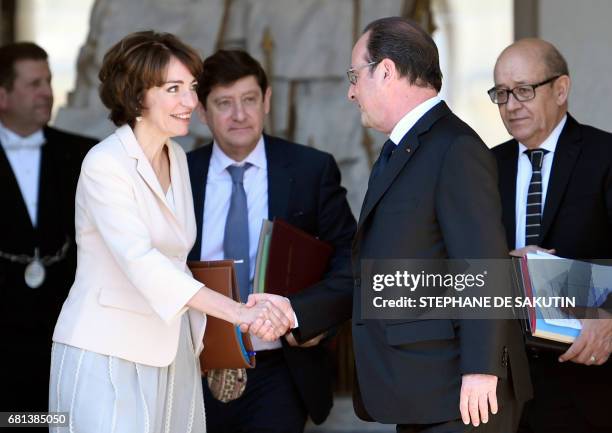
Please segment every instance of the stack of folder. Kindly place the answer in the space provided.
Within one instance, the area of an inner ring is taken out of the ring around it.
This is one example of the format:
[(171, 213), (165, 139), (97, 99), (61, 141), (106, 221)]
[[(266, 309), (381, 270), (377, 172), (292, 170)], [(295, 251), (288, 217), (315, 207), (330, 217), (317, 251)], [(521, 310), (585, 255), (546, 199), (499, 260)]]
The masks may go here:
[[(566, 312), (556, 308), (541, 308), (535, 301), (536, 297), (544, 298), (561, 294), (556, 286), (562, 285), (561, 281), (567, 281), (567, 272), (558, 272), (558, 275), (552, 275), (550, 270), (560, 271), (571, 266), (572, 260), (564, 259), (548, 254), (529, 254), (524, 257), (515, 259), (515, 269), (520, 294), (531, 301), (524, 312), (524, 327), (526, 344), (536, 348), (557, 351), (565, 351), (580, 333), (581, 325), (579, 321)], [(544, 266), (542, 260), (560, 260), (554, 263), (561, 266)]]
[(315, 284), (322, 279), (328, 267), (333, 248), (330, 244), (320, 240), (280, 219), (275, 219), (274, 221), (264, 220), (260, 234), (253, 287), (253, 293), (271, 293), (283, 296), (287, 296)]

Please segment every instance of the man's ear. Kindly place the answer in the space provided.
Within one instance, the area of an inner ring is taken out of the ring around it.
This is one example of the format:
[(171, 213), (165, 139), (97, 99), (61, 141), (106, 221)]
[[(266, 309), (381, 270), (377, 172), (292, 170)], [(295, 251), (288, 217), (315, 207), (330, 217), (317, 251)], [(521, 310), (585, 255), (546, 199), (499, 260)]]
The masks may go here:
[(383, 79), (388, 80), (388, 79), (392, 79), (397, 73), (395, 66), (395, 64), (391, 59), (385, 58), (380, 62), (380, 66), (379, 67), (383, 69)]
[(264, 105), (265, 115), (269, 114), (270, 110), (271, 102), (272, 90), (270, 86), (268, 86), (264, 94)]
[(569, 94), (571, 87), (571, 78), (567, 75), (563, 75), (558, 78), (554, 81), (553, 88), (554, 96), (556, 103), (560, 106), (566, 103), (568, 99)]
[(208, 125), (206, 118), (206, 110), (200, 101), (197, 105), (195, 110), (197, 115), (199, 119), (204, 125)]

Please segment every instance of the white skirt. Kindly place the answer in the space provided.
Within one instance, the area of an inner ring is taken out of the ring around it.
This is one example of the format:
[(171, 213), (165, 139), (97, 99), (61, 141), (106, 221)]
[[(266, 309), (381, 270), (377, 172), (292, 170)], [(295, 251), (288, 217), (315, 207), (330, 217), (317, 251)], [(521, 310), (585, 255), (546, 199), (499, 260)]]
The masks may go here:
[(168, 367), (154, 367), (128, 361), (116, 357), (104, 355), (55, 342), (52, 349), (49, 410), (69, 413), (69, 427), (53, 427), (50, 432), (93, 433), (201, 433), (206, 432), (204, 405), (199, 361), (195, 354), (187, 314), (182, 315), (179, 345), (175, 360)]

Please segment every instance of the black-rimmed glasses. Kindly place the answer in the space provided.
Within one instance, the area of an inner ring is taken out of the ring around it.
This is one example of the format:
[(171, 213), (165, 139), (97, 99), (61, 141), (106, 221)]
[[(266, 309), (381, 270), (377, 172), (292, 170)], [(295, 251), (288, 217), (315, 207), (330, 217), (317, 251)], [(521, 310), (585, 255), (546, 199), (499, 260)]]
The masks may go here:
[(494, 87), (488, 90), (487, 92), (492, 102), (498, 105), (506, 104), (508, 100), (511, 93), (517, 101), (522, 102), (528, 101), (536, 97), (535, 89), (539, 87), (552, 82), (562, 75), (557, 75), (535, 84), (526, 84), (517, 86), (512, 89), (507, 89)]

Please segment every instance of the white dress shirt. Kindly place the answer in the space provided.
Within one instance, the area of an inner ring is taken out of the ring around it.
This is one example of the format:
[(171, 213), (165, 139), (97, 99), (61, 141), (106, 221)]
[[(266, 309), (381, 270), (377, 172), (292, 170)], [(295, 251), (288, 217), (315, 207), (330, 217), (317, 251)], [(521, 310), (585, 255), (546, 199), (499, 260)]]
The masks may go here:
[[(516, 220), (516, 231), (515, 248), (521, 248), (525, 246), (525, 232), (526, 208), (528, 191), (532, 173), (532, 165), (528, 156), (524, 152), (529, 149), (523, 144), (519, 142), (516, 188), (515, 212)], [(548, 186), (555, 151), (559, 137), (567, 119), (567, 115), (565, 115), (547, 138), (538, 148), (548, 150), (543, 159), (541, 172), (542, 180), (542, 200), (541, 211), (544, 212), (545, 205)]]
[(409, 112), (396, 124), (391, 133), (390, 136), (391, 141), (397, 146), (401, 140), (418, 121), (422, 116), (426, 114), (429, 110), (442, 101), (440, 97), (437, 95), (421, 103)]
[(45, 143), (45, 139), (42, 129), (26, 137), (22, 137), (10, 130), (0, 123), (0, 141), (6, 154), (20, 189), (22, 197), (26, 205), (33, 227), (37, 226), (38, 195), (41, 153), (41, 147)]
[[(214, 141), (209, 167), (206, 184), (203, 218), (201, 260), (219, 260), (224, 259), (223, 243), (225, 224), (229, 210), (232, 187), (232, 180), (227, 168), (232, 165), (240, 166), (250, 162), (251, 166), (244, 173), (244, 187), (247, 199), (249, 228), (250, 286), (250, 291), (252, 291), (259, 237), (263, 220), (268, 218), (268, 178), (267, 161), (263, 137), (262, 136), (253, 151), (248, 155), (244, 161), (236, 162), (224, 153)], [(251, 337), (255, 351), (281, 348), (280, 340), (271, 343), (263, 341), (255, 337)]]

